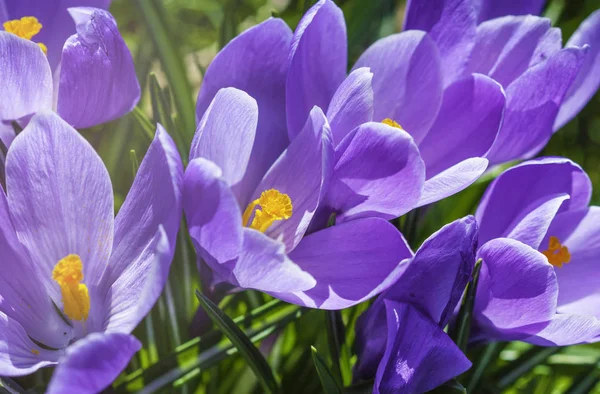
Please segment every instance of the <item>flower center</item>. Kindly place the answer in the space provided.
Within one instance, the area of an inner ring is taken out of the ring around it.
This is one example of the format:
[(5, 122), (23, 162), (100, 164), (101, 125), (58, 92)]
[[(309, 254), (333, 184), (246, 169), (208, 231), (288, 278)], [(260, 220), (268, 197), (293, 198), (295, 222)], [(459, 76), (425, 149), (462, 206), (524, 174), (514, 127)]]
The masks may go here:
[(58, 283), (61, 289), (64, 312), (66, 316), (73, 320), (83, 321), (87, 319), (90, 308), (90, 299), (87, 286), (81, 283), (83, 279), (83, 265), (79, 256), (74, 254), (69, 254), (58, 262), (54, 268), (52, 274), (52, 279)]
[(398, 123), (392, 119), (390, 118), (385, 118), (381, 123), (388, 125), (392, 127), (397, 128), (403, 130), (403, 127)]
[(548, 249), (542, 252), (546, 257), (548, 259), (549, 263), (556, 267), (562, 267), (563, 264), (569, 263), (571, 259), (571, 255), (567, 247), (562, 245), (557, 237), (551, 235), (549, 242)]
[[(14, 20), (10, 20), (4, 23), (3, 26), (6, 31), (13, 34), (25, 39), (30, 40), (41, 31), (42, 25), (38, 20), (38, 19), (32, 16), (25, 16), (20, 19)], [(47, 55), (47, 49), (45, 45), (39, 42), (38, 45), (42, 50)]]
[[(243, 213), (243, 225), (264, 232), (276, 221), (289, 219), (292, 215), (293, 209), (292, 202), (289, 196), (275, 189), (270, 189), (263, 192), (259, 198), (251, 202)], [(254, 211), (254, 218), (248, 226), (248, 221)]]

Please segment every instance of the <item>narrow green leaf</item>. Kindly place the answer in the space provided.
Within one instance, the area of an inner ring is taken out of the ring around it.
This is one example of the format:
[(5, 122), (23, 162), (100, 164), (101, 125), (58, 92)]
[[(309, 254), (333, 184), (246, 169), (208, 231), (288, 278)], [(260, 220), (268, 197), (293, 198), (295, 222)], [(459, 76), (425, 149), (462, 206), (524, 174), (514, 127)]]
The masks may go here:
[(471, 376), (467, 385), (467, 392), (474, 392), (478, 385), (480, 380), (490, 363), (496, 359), (500, 352), (502, 348), (504, 348), (506, 344), (497, 342), (493, 342), (487, 345), (486, 345), (480, 358), (475, 362), (473, 367)]
[(326, 315), (327, 337), (328, 339), (329, 351), (332, 363), (332, 368), (331, 370), (334, 378), (339, 385), (341, 385), (343, 381), (341, 374), (341, 368), (340, 364), (341, 350), (344, 341), (345, 335), (344, 325), (340, 311), (325, 311)]
[(466, 294), (464, 298), (458, 315), (457, 322), (451, 333), (452, 338), (460, 349), (465, 353), (470, 335), (471, 322), (472, 318), (476, 292), (482, 261), (480, 258), (476, 263), (474, 268), (472, 280), (468, 283)]
[(236, 324), (216, 305), (200, 292), (196, 290), (196, 295), (201, 305), (209, 315), (215, 324), (219, 327), (241, 354), (252, 369), (261, 383), (265, 391), (269, 393), (279, 393), (279, 386), (268, 363), (264, 357), (252, 342)]
[(503, 390), (509, 387), (521, 377), (527, 373), (535, 367), (539, 365), (552, 355), (561, 351), (562, 347), (534, 347), (519, 357), (519, 358), (497, 372), (492, 380), (496, 382), (496, 386), (499, 390)]
[(132, 111), (131, 114), (137, 122), (143, 132), (143, 134), (150, 143), (153, 140), (155, 132), (155, 128), (151, 121), (148, 118), (139, 107), (135, 107)]
[(584, 394), (592, 392), (592, 390), (600, 381), (600, 358), (595, 365), (594, 365), (581, 375), (574, 378), (573, 383), (565, 392), (565, 394)]
[(338, 384), (338, 380), (334, 376), (332, 372), (327, 366), (327, 365), (323, 359), (320, 355), (315, 347), (311, 346), (312, 355), (313, 361), (321, 382), (321, 384), (326, 394), (341, 394), (342, 390)]
[(467, 390), (455, 379), (452, 379), (428, 393), (435, 394), (467, 394)]
[(348, 387), (344, 388), (344, 394), (371, 394), (373, 390), (374, 383), (373, 379), (369, 381), (365, 381), (355, 384), (352, 385)]
[(130, 157), (132, 165), (133, 174), (134, 178), (139, 168), (139, 161), (137, 157), (135, 149), (131, 149), (129, 153), (130, 153)]

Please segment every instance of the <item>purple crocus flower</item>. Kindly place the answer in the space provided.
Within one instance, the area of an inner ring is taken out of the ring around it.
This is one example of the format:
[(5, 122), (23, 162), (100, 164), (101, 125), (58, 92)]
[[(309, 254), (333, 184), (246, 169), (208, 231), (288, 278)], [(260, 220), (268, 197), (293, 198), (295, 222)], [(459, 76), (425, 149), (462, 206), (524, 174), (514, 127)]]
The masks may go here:
[(600, 245), (600, 207), (588, 207), (592, 188), (590, 179), (578, 165), (565, 158), (543, 158), (529, 161), (505, 171), (489, 187), (483, 197), (476, 214), (480, 226), (478, 258), (483, 260), (474, 311), (476, 330), (474, 340), (521, 340), (539, 345), (567, 345), (598, 340), (600, 336), (600, 296), (596, 274)]
[[(369, 66), (374, 74), (373, 84), (376, 110), (379, 102), (399, 103), (406, 99), (389, 86), (397, 77), (398, 67), (393, 64), (402, 62), (406, 56), (401, 43), (408, 41), (407, 37), (427, 35), (420, 47), (436, 47), (434, 60), (428, 60), (429, 70), (440, 65), (442, 73), (434, 72), (436, 81), (441, 78), (442, 82), (428, 92), (429, 117), (418, 116), (421, 121), (437, 118), (434, 125), (415, 129), (427, 138), (431, 135), (437, 136), (436, 123), (443, 129), (440, 134), (462, 142), (461, 132), (447, 129), (445, 119), (451, 119), (462, 112), (456, 94), (457, 86), (472, 78), (487, 82), (494, 81), (502, 86), (502, 93), (506, 98), (506, 108), (500, 131), (495, 142), (488, 129), (469, 125), (472, 116), (466, 117), (462, 126), (477, 133), (468, 138), (468, 145), (480, 145), (480, 153), (493, 142), (493, 146), (484, 156), (493, 164), (532, 157), (543, 148), (553, 133), (575, 116), (591, 98), (600, 84), (600, 10), (594, 13), (579, 27), (563, 49), (560, 29), (552, 28), (550, 19), (525, 14), (541, 12), (545, 0), (509, 1), (483, 0), (409, 0), (407, 7), (403, 33), (384, 38), (368, 49), (358, 62), (356, 66)], [(474, 90), (464, 97), (484, 100), (492, 94), (491, 85), (485, 92)], [(426, 164), (430, 153), (421, 147)], [(399, 122), (404, 124), (403, 114), (398, 114)], [(418, 82), (429, 87), (434, 83)], [(414, 138), (420, 142), (420, 134)], [(433, 80), (424, 76), (424, 81)]]
[(90, 5), (108, 7), (109, 0), (53, 1), (40, 0), (8, 1), (0, 0), (0, 20), (5, 28), (0, 33), (0, 72), (3, 76), (0, 83), (3, 96), (0, 106), (0, 138), (5, 145), (9, 146), (15, 135), (9, 122), (20, 121), (24, 126), (32, 114), (47, 109), (53, 109), (65, 120), (75, 128), (89, 127), (118, 118), (131, 110), (139, 100), (140, 90), (131, 55), (117, 28), (116, 22), (110, 13), (102, 9), (87, 7), (66, 8), (75, 5)]
[(373, 393), (421, 393), (431, 390), (470, 368), (471, 363), (443, 330), (452, 315), (453, 311), (461, 297), (473, 269), (477, 244), (477, 225), (473, 217), (465, 217), (447, 225), (424, 242), (413, 258), (403, 264), (403, 272), (397, 282), (378, 297), (374, 303), (358, 320), (356, 330), (356, 348), (358, 360), (354, 370), (355, 378), (361, 380), (375, 379)]
[[(292, 303), (328, 309), (340, 309), (360, 302), (378, 293), (394, 282), (399, 272), (399, 262), (412, 255), (401, 234), (385, 219), (392, 210), (409, 211), (418, 198), (423, 177), (423, 166), (414, 142), (407, 133), (381, 123), (366, 123), (355, 129), (334, 149), (331, 126), (319, 106), (312, 109), (301, 131), (289, 142), (284, 118), (266, 105), (263, 113), (261, 105), (282, 97), (285, 78), (285, 57), (275, 60), (279, 52), (275, 50), (260, 71), (263, 79), (272, 84), (262, 85), (251, 72), (248, 76), (232, 73), (249, 91), (259, 94), (257, 101), (246, 92), (233, 88), (220, 89), (208, 107), (199, 112), (200, 120), (192, 146), (184, 183), (184, 207), (190, 232), (199, 256), (212, 270), (216, 282), (228, 282), (238, 287), (257, 289)], [(277, 48), (277, 41), (286, 44), (285, 34), (261, 36), (270, 29), (291, 33), (282, 21), (271, 19), (230, 43), (230, 49), (247, 42), (246, 52), (227, 51), (211, 64), (212, 69), (224, 62), (232, 67), (246, 67), (267, 51)], [(335, 226), (309, 228), (325, 195), (339, 189), (340, 199), (347, 205), (339, 209)], [(213, 71), (206, 75), (206, 90), (214, 86), (209, 77), (226, 77)], [(398, 201), (396, 206), (379, 205), (392, 191), (395, 195), (389, 200)], [(382, 151), (393, 152), (393, 156), (380, 155)], [(263, 40), (276, 39), (275, 43)]]
[(4, 272), (0, 281), (0, 376), (17, 376), (29, 374), (42, 367), (57, 365), (47, 393), (97, 393), (113, 381), (140, 347), (140, 342), (129, 334), (151, 308), (164, 286), (172, 258), (181, 214), (180, 188), (183, 176), (182, 165), (173, 141), (160, 126), (136, 176), (130, 192), (115, 219), (114, 215), (113, 192), (107, 170), (89, 143), (53, 112), (41, 112), (33, 117), (26, 128), (15, 138), (6, 158), (6, 193), (0, 189), (0, 262)]

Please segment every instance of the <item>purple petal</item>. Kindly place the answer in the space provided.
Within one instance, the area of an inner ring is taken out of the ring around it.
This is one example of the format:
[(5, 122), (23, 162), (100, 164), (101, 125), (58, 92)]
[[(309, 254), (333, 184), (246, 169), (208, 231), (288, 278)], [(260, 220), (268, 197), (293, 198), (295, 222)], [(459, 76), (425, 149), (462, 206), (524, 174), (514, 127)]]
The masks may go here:
[(446, 86), (456, 79), (464, 75), (470, 53), (473, 47), (476, 33), (476, 11), (471, 0), (408, 0), (404, 25), (404, 30), (420, 30), (428, 32), (439, 49), (443, 65), (444, 81)]
[(400, 216), (414, 208), (420, 196), (425, 178), (425, 168), (417, 147), (410, 135), (402, 130), (381, 123), (369, 122), (355, 129), (336, 148), (336, 163), (325, 204), (337, 213), (337, 221), (341, 222), (363, 217), (371, 217), (375, 216), (390, 219)]
[(140, 88), (135, 72), (132, 56), (117, 28), (116, 22), (109, 12), (94, 8), (77, 7), (68, 9), (76, 24), (77, 33), (69, 38), (65, 44), (62, 55), (58, 91), (57, 112), (70, 124), (78, 128), (89, 127), (116, 119), (132, 110), (140, 99)]
[(0, 82), (0, 89), (3, 93), (2, 103), (0, 107), (0, 120), (16, 120), (44, 109), (50, 109), (52, 105), (53, 82), (50, 68), (44, 54), (38, 45), (28, 40), (20, 38), (10, 33), (0, 31), (0, 71), (2, 75)]
[(497, 164), (516, 159), (529, 158), (542, 149), (552, 135), (553, 125), (560, 106), (566, 93), (580, 70), (585, 58), (586, 48), (566, 48), (556, 53), (547, 60), (531, 68), (507, 87), (506, 92), (507, 101), (503, 124), (497, 139), (488, 156), (491, 163)]
[(507, 15), (525, 15), (529, 14), (538, 15), (540, 14), (547, 0), (530, 0), (508, 1), (486, 0), (476, 0), (474, 2), (478, 11), (478, 23), (490, 19), (501, 17)]
[(488, 166), (488, 160), (484, 158), (474, 157), (465, 160), (455, 165), (431, 178), (426, 180), (424, 184), (423, 192), (416, 207), (424, 206), (443, 199), (459, 192), (465, 189), (479, 178), (486, 170)]
[(330, 128), (324, 113), (316, 106), (311, 112), (302, 132), (296, 137), (269, 170), (256, 189), (251, 200), (258, 199), (263, 191), (275, 189), (289, 196), (293, 206), (293, 213), (289, 219), (276, 221), (265, 232), (269, 237), (282, 241), (289, 253), (300, 241), (308, 227), (327, 186), (333, 170), (334, 160), (334, 151)]
[(550, 322), (541, 323), (525, 328), (524, 331), (533, 335), (523, 340), (530, 343), (542, 346), (566, 346), (588, 342), (597, 342), (600, 335), (600, 322), (596, 317), (592, 316), (564, 314), (556, 314)]
[(477, 292), (474, 314), (478, 325), (490, 332), (492, 337), (502, 338), (503, 332), (525, 326), (550, 320), (555, 315), (558, 292), (558, 287), (553, 266), (549, 264), (546, 257), (541, 253), (518, 241), (506, 238), (498, 238), (488, 242), (480, 248), (478, 257), (483, 260)]
[(567, 46), (574, 46), (581, 47), (587, 44), (591, 45), (589, 49), (583, 64), (575, 80), (568, 91), (564, 99), (554, 124), (554, 131), (556, 131), (578, 114), (594, 95), (600, 86), (600, 10), (597, 10), (588, 17), (571, 37), (567, 43)]
[(72, 392), (83, 394), (92, 394), (100, 392), (110, 385), (127, 365), (132, 357), (141, 347), (141, 343), (134, 337), (130, 335), (117, 333), (109, 334), (93, 333), (67, 348), (65, 356), (61, 360), (53, 375), (46, 394), (56, 394)]
[(258, 179), (264, 175), (250, 172), (249, 165), (257, 131), (257, 126), (259, 119), (259, 110), (256, 101), (246, 93), (234, 88), (224, 88), (219, 91), (199, 122), (190, 150), (190, 160), (201, 157), (211, 161), (221, 169), (223, 180), (232, 187), (234, 193), (240, 205), (244, 206), (249, 203), (250, 194), (254, 191)]
[(77, 31), (75, 26), (67, 8), (81, 6), (108, 9), (111, 0), (26, 0), (10, 1), (6, 2), (9, 19), (19, 19), (25, 16), (35, 16), (43, 26), (40, 32), (34, 37), (33, 41), (44, 43), (47, 48), (48, 60), (54, 72), (61, 59), (62, 50), (66, 40)]
[[(280, 19), (270, 19), (245, 31), (231, 41), (219, 52), (206, 71), (197, 101), (196, 114), (198, 121), (203, 117), (220, 88), (233, 87), (245, 91), (257, 101), (259, 109), (257, 129), (245, 179), (247, 191), (251, 193), (269, 168), (289, 143), (287, 132), (285, 109), (285, 84), (288, 66), (288, 55), (292, 37), (291, 29)], [(235, 130), (227, 130), (227, 135)]]
[[(113, 241), (114, 209), (112, 185), (107, 171), (101, 159), (87, 141), (74, 129), (52, 112), (37, 114), (17, 137), (9, 150), (6, 162), (6, 177), (9, 205), (15, 229), (35, 264), (39, 264), (43, 277), (51, 277), (53, 269), (57, 262), (70, 254), (78, 254), (83, 264), (84, 282), (88, 284), (97, 283), (108, 262)], [(55, 301), (60, 300), (59, 286), (55, 285), (51, 295)]]
[(562, 46), (560, 30), (552, 29), (550, 19), (528, 15), (526, 16), (508, 16), (487, 21), (478, 26), (475, 46), (469, 61), (469, 71), (488, 75), (506, 88), (530, 67), (550, 57), (560, 50)]
[(290, 302), (323, 309), (342, 309), (359, 303), (376, 295), (394, 283), (402, 272), (400, 262), (413, 255), (401, 234), (387, 221), (377, 218), (366, 218), (340, 224), (308, 235), (289, 255), (292, 260), (316, 279), (317, 283), (316, 287), (303, 293), (296, 293), (295, 296), (278, 294), (276, 296)]
[(346, 27), (342, 11), (330, 0), (320, 0), (302, 17), (294, 33), (289, 56), (289, 69), (286, 85), (286, 107), (288, 134), (291, 141), (300, 133), (312, 108), (316, 105), (326, 111), (334, 94), (346, 76), (347, 62), (347, 48)]
[(501, 86), (491, 78), (478, 74), (474, 74), (451, 84), (445, 91), (443, 102), (436, 120), (431, 129), (419, 145), (419, 150), (427, 168), (427, 178), (430, 179), (451, 167), (467, 159), (485, 156), (497, 137), (504, 111), (505, 97)]
[(356, 63), (354, 69), (361, 67), (369, 67), (373, 75), (372, 87), (374, 94), (374, 121), (381, 121), (387, 118), (392, 118), (400, 124), (411, 134), (417, 143), (423, 138), (433, 123), (442, 101), (442, 79), (441, 62), (439, 52), (434, 42), (426, 33), (418, 31), (409, 31), (389, 36), (379, 40), (366, 50)]
[(472, 364), (445, 332), (438, 325), (409, 304), (386, 301), (388, 340), (385, 353), (377, 371), (373, 394), (398, 393), (415, 394), (427, 392), (469, 369)]
[(332, 99), (327, 112), (327, 117), (331, 126), (334, 144), (339, 144), (347, 134), (362, 124), (373, 120), (373, 90), (371, 84), (373, 75), (368, 68), (359, 68), (351, 73), (341, 84)]
[[(16, 136), (13, 126), (9, 123), (6, 123), (0, 122), (0, 142), (7, 148), (9, 147)], [(1, 156), (3, 154), (1, 153), (0, 153)], [(4, 160), (1, 161), (4, 162)]]
[[(587, 175), (578, 165), (565, 158), (546, 158), (526, 162), (507, 170), (495, 179), (486, 191), (477, 210), (476, 217), (480, 227), (478, 241), (482, 244), (494, 238), (511, 236), (515, 237), (537, 249), (554, 215), (560, 206), (562, 211), (580, 209), (588, 206), (591, 194), (591, 183)], [(560, 204), (566, 195), (571, 198)]]

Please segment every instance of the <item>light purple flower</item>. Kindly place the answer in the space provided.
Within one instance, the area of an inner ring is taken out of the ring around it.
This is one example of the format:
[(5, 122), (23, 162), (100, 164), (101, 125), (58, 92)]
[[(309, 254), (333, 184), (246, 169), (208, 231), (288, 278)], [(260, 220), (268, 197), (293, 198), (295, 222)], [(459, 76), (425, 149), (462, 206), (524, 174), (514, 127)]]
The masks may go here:
[(521, 340), (540, 345), (564, 345), (597, 341), (600, 336), (600, 294), (596, 279), (600, 242), (600, 208), (588, 206), (591, 194), (591, 183), (587, 175), (578, 165), (565, 158), (544, 158), (527, 162), (503, 172), (490, 186), (483, 197), (476, 215), (480, 227), (478, 256), (483, 262), (475, 304), (476, 340)]
[(421, 393), (431, 390), (470, 368), (471, 363), (443, 330), (447, 324), (470, 278), (474, 265), (477, 246), (477, 225), (473, 217), (466, 217), (447, 225), (425, 241), (412, 259), (403, 263), (403, 272), (396, 283), (380, 295), (369, 309), (358, 319), (356, 331), (356, 350), (358, 359), (354, 372), (356, 380), (375, 379), (374, 393)]
[[(0, 21), (17, 20), (23, 16), (34, 16), (42, 23), (41, 30), (30, 40), (5, 31), (0, 31), (0, 72), (3, 76), (0, 85), (3, 95), (0, 106), (0, 136), (5, 145), (9, 145), (14, 135), (10, 128), (10, 121), (20, 121), (24, 126), (31, 114), (48, 109), (53, 109), (72, 126), (78, 128), (89, 127), (118, 118), (131, 110), (139, 100), (140, 90), (131, 55), (117, 28), (115, 20), (109, 12), (98, 8), (84, 7), (66, 8), (72, 5), (95, 5), (108, 7), (108, 0), (84, 1), (44, 1), (40, 0), (10, 1), (5, 4), (0, 0)], [(37, 43), (42, 43), (47, 47), (48, 55), (44, 53)]]
[[(393, 192), (416, 202), (423, 166), (415, 145), (409, 135), (381, 123), (367, 123), (357, 128), (339, 144), (344, 148), (335, 152), (330, 124), (320, 107), (314, 107), (301, 131), (288, 143), (284, 116), (262, 118), (261, 105), (273, 101), (286, 76), (272, 56), (269, 61), (261, 72), (267, 72), (273, 94), (266, 94), (251, 73), (248, 77), (232, 73), (245, 88), (259, 95), (257, 100), (240, 90), (231, 87), (218, 90), (209, 106), (202, 112), (190, 154), (190, 161), (184, 179), (184, 206), (190, 233), (199, 256), (212, 270), (216, 282), (228, 282), (236, 286), (261, 290), (292, 303), (328, 309), (340, 309), (360, 302), (382, 291), (397, 278), (400, 261), (412, 255), (400, 233), (385, 219), (387, 206), (371, 202), (380, 194)], [(353, 189), (356, 201), (339, 199), (347, 205), (336, 211), (339, 219), (334, 227), (314, 226), (313, 221), (321, 200), (336, 187)], [(246, 32), (231, 43), (230, 48), (248, 40), (263, 49), (263, 39), (285, 40), (283, 35), (262, 37), (263, 29), (287, 30), (282, 22), (272, 19)], [(244, 67), (252, 63), (252, 57), (225, 50), (210, 67), (218, 67), (225, 58), (229, 67)], [(378, 146), (383, 146), (394, 152), (394, 157), (379, 156)], [(212, 77), (226, 76), (207, 72), (207, 90), (214, 87)], [(261, 56), (254, 46), (247, 50), (254, 56)], [(379, 132), (379, 139), (366, 137), (375, 135), (370, 130)], [(363, 168), (356, 166), (361, 160), (366, 160)], [(276, 45), (272, 43), (263, 50), (272, 50)], [(385, 163), (378, 170), (373, 163)], [(394, 181), (398, 191), (389, 187)], [(399, 204), (401, 210), (407, 204)]]
[(0, 281), (0, 376), (18, 376), (31, 373), (42, 367), (58, 364), (48, 389), (49, 393), (93, 393), (101, 391), (112, 382), (141, 345), (130, 333), (151, 308), (164, 286), (174, 251), (175, 239), (180, 224), (182, 165), (173, 141), (160, 126), (140, 167), (128, 196), (118, 214), (114, 217), (113, 192), (107, 170), (91, 146), (71, 127), (53, 112), (42, 112), (33, 117), (26, 128), (15, 138), (6, 158), (6, 194), (0, 189), (0, 262), (4, 272)]

